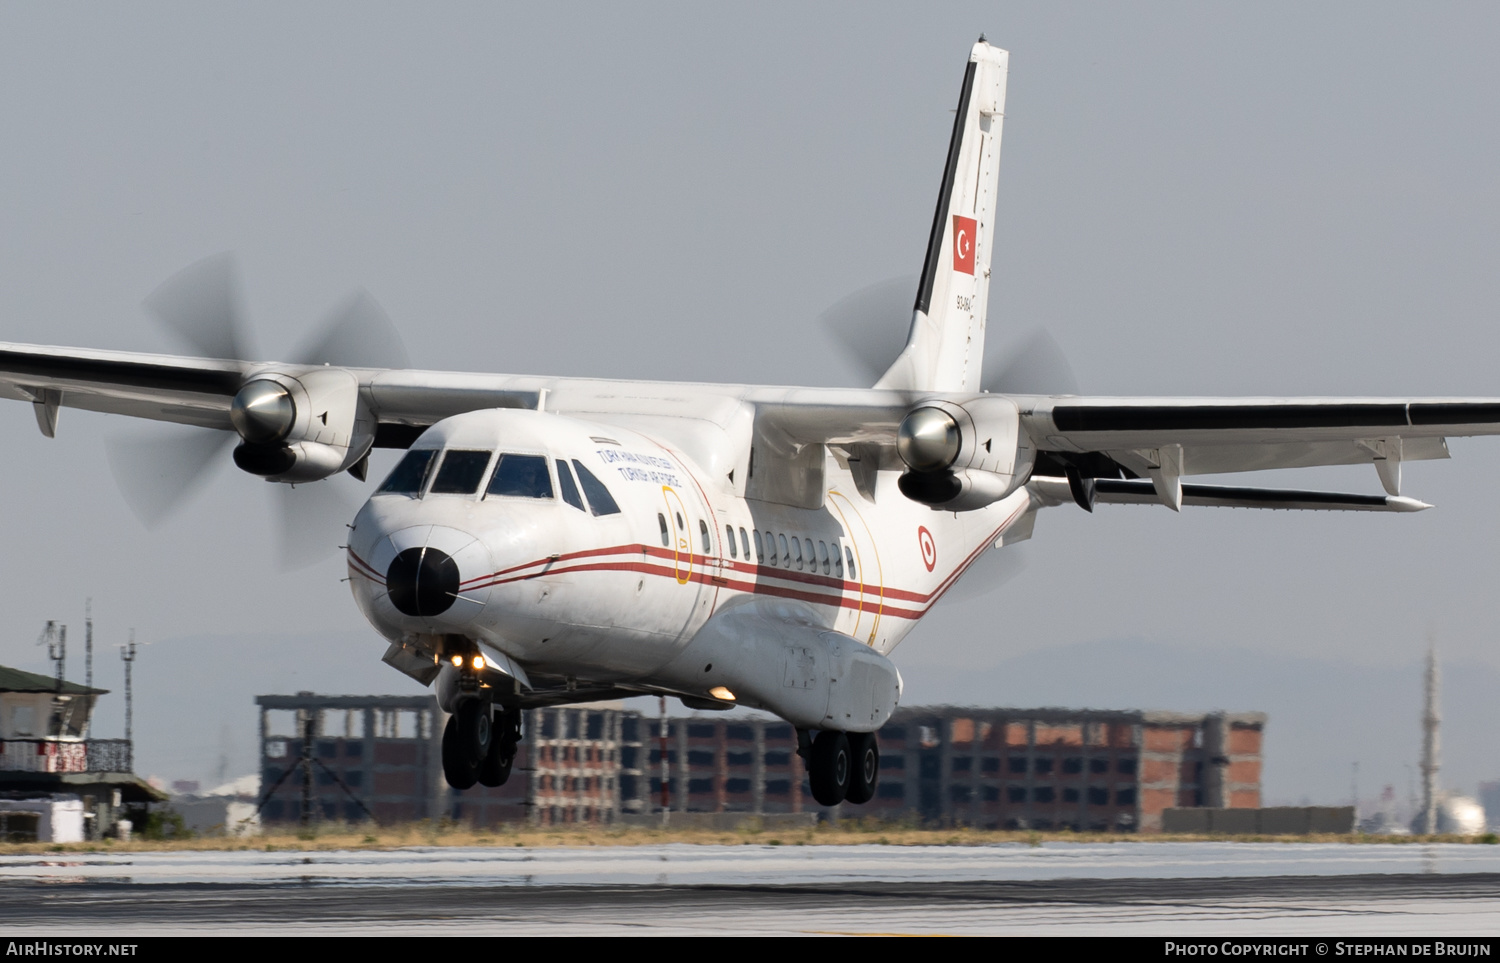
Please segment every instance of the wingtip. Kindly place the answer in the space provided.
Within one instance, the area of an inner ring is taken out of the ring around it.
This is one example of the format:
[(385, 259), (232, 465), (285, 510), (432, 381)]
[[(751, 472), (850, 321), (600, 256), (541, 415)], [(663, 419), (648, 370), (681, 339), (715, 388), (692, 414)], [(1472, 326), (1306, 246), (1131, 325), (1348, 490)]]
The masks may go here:
[(1426, 510), (1434, 507), (1433, 505), (1416, 499), (1404, 496), (1387, 496), (1387, 503), (1393, 510), (1404, 512), (1417, 512)]

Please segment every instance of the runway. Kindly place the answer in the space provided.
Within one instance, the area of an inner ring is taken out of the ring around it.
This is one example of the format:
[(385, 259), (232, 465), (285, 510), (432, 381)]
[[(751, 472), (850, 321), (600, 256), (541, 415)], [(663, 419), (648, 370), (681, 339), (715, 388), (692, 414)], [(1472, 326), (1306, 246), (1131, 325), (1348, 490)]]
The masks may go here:
[(381, 933), (494, 935), (841, 934), (850, 933), (1332, 937), (1500, 935), (1500, 846), (1194, 843), (1126, 843), (956, 847), (828, 846), (697, 846), (423, 849), (347, 852), (140, 853), (0, 858), (0, 916), (7, 936), (113, 936), (216, 932), (345, 935)]

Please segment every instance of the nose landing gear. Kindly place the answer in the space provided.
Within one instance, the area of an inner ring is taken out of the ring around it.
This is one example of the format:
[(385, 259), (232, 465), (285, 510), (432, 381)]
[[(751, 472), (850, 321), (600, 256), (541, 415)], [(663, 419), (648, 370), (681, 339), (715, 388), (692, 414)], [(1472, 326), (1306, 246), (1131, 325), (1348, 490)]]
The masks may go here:
[(468, 789), (477, 782), (488, 787), (498, 787), (508, 780), (521, 736), (521, 717), (518, 709), (495, 709), (489, 702), (476, 698), (463, 699), (446, 725), (442, 741), (442, 761), (446, 780), (454, 789)]
[(810, 786), (814, 798), (820, 805), (832, 806), (844, 801), (862, 805), (873, 798), (878, 781), (879, 757), (875, 733), (848, 733), (822, 729), (812, 741), (806, 752)]

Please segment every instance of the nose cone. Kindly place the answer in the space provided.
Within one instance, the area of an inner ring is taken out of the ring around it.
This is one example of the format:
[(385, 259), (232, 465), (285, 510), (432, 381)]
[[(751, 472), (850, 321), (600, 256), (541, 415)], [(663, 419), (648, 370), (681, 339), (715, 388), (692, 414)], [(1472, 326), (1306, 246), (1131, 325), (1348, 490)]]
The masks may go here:
[(458, 596), (460, 582), (458, 565), (450, 555), (434, 547), (423, 546), (405, 549), (395, 556), (387, 569), (386, 585), (390, 600), (396, 609), (406, 615), (418, 617), (432, 617), (446, 612)]
[(427, 524), (384, 527), (383, 532), (380, 518), (362, 514), (348, 548), (352, 588), (357, 602), (374, 625), (390, 639), (412, 632), (445, 632), (465, 630), (481, 615), (487, 605), (495, 569), (486, 544), (461, 528)]

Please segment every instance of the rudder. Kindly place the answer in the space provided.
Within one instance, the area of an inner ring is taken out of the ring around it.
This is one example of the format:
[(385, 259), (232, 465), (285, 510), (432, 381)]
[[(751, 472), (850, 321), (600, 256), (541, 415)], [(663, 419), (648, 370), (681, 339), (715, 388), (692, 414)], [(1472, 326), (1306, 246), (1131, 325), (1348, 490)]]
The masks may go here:
[(985, 330), (1001, 136), (1008, 69), (1008, 52), (993, 47), (982, 38), (973, 48), (967, 67), (916, 301), (907, 346), (875, 387), (912, 390), (979, 391)]

